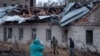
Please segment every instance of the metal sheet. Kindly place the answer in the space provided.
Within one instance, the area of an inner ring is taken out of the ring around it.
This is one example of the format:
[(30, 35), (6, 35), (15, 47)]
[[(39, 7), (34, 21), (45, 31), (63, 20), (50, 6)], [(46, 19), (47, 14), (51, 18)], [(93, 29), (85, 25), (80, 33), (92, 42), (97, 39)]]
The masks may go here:
[[(83, 16), (89, 12), (89, 9), (85, 7), (82, 7), (84, 8), (80, 8), (82, 9), (75, 12), (73, 10), (73, 14), (68, 14), (70, 15), (66, 14), (65, 17), (64, 16), (60, 23), (62, 27), (63, 26), (64, 26), (73, 21), (77, 19), (78, 19)], [(71, 12), (70, 11), (70, 13), (71, 13)], [(79, 13), (80, 12), (82, 13)], [(74, 15), (75, 15), (75, 16), (74, 17)]]
[(4, 22), (5, 21), (18, 21), (18, 23), (21, 23), (27, 20), (27, 18), (24, 18), (17, 15), (13, 15), (15, 16), (5, 16), (2, 18)]
[(68, 3), (64, 9), (62, 13), (58, 14), (61, 16), (63, 16), (70, 11), (70, 10), (75, 4), (75, 2), (70, 2), (72, 3)]
[(17, 5), (13, 6), (1, 7), (0, 10), (0, 18), (2, 18), (5, 14), (6, 16), (6, 12), (7, 13), (13, 9), (17, 8)]
[(41, 18), (41, 20), (44, 19), (51, 17), (52, 16), (38, 16), (40, 20)]
[(78, 14), (84, 11), (90, 10), (89, 9), (85, 7), (81, 7), (83, 8), (76, 9), (68, 13), (63, 17), (62, 18), (61, 22), (65, 21)]

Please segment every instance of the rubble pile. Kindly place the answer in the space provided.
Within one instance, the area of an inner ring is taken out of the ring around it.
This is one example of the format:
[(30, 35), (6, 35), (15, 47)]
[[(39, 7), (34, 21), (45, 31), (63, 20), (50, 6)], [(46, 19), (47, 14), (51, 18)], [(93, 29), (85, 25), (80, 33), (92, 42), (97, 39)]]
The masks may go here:
[[(63, 10), (63, 6), (61, 7), (51, 7), (39, 8), (41, 7), (37, 8), (21, 8), (17, 5), (13, 6), (1, 7), (0, 10), (0, 24), (3, 24), (7, 22), (18, 22), (18, 24), (20, 24), (29, 20), (31, 21), (32, 20), (36, 20), (36, 19), (40, 20), (42, 16), (43, 20), (45, 18), (50, 18), (52, 17), (50, 16), (57, 17), (57, 15), (61, 13)], [(47, 17), (45, 17), (45, 16), (46, 16)]]
[[(27, 21), (28, 20), (37, 20), (35, 19), (42, 20), (47, 19), (51, 22), (56, 22), (60, 24), (60, 26), (64, 26), (71, 22), (80, 18), (87, 14), (90, 10), (91, 9), (93, 8), (93, 3), (91, 2), (87, 5), (85, 6), (75, 2), (70, 2), (72, 3), (69, 3), (63, 6), (53, 7), (38, 7), (34, 8), (36, 7), (32, 8), (21, 8), (17, 5), (13, 6), (1, 7), (0, 10), (1, 15), (0, 16), (1, 20), (0, 18), (0, 24), (2, 24), (6, 22), (18, 21), (19, 24)], [(89, 5), (91, 6), (88, 6)]]

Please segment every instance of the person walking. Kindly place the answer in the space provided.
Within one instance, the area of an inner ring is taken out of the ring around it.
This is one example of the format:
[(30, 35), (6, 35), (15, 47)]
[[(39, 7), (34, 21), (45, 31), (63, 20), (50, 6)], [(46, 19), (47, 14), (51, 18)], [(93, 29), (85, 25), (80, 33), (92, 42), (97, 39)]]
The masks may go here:
[(53, 49), (53, 53), (54, 55), (58, 55), (58, 51), (57, 48), (58, 42), (56, 38), (55, 37), (54, 35), (53, 38), (51, 41), (51, 46)]
[(31, 44), (29, 47), (30, 51), (30, 56), (43, 56), (42, 52), (44, 49), (45, 48), (43, 44), (41, 44), (39, 39), (35, 38), (35, 39)]
[(70, 39), (69, 37), (70, 45), (70, 56), (74, 56), (74, 42), (71, 37)]

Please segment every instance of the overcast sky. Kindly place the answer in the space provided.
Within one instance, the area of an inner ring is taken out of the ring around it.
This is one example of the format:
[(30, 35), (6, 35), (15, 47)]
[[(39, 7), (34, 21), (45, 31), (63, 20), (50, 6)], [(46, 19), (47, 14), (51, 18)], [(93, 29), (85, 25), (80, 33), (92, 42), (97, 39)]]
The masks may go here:
[[(36, 4), (38, 4), (40, 2), (44, 3), (49, 1), (47, 0), (36, 0)], [(52, 2), (54, 2), (52, 1), (57, 2), (57, 0), (51, 0)]]
[[(42, 4), (46, 3), (46, 2), (50, 4), (54, 2), (57, 3), (64, 1), (65, 0), (36, 0), (36, 5), (38, 5), (41, 1)], [(49, 1), (51, 2), (48, 2)]]
[[(36, 0), (38, 4), (38, 2), (48, 2), (48, 0)], [(58, 1), (56, 0), (51, 0), (54, 1)]]

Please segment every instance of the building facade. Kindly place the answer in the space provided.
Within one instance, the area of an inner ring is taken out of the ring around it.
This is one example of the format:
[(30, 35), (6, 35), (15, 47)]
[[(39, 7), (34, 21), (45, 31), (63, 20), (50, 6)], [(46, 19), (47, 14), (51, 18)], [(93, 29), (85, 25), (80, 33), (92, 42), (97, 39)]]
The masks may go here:
[(24, 8), (27, 7), (35, 7), (36, 5), (36, 0), (2, 0), (0, 3), (1, 8), (3, 6), (16, 5), (16, 4), (19, 5)]
[[(45, 45), (49, 47), (50, 47), (50, 43), (53, 36), (55, 36), (56, 37), (58, 41), (58, 45), (60, 46), (67, 47), (69, 46), (69, 40), (67, 40), (71, 37), (74, 40), (75, 44), (75, 48), (81, 49), (84, 50), (88, 48), (90, 48), (90, 50), (94, 51), (98, 50), (96, 51), (100, 52), (100, 40), (99, 42), (100, 38), (100, 18), (99, 20), (100, 16), (99, 17), (100, 13), (100, 4), (98, 4), (98, 5), (94, 7), (94, 9), (90, 11), (89, 15), (84, 15), (87, 16), (82, 18), (79, 20), (75, 20), (74, 22), (70, 22), (73, 23), (67, 26), (61, 27), (59, 26), (61, 25), (52, 25), (52, 28), (51, 26), (48, 21), (48, 23), (43, 22), (45, 23), (39, 23), (41, 22), (35, 23), (34, 22), (36, 21), (32, 21), (32, 23), (23, 24), (27, 22), (25, 22), (21, 24), (13, 24), (13, 22), (11, 23), (10, 21), (10, 24), (6, 23), (7, 24), (0, 25), (0, 41), (18, 43), (26, 43), (30, 41), (32, 42), (34, 39), (34, 34), (38, 35), (36, 37), (40, 39), (43, 43)], [(27, 3), (20, 3), (24, 0), (13, 0), (18, 2), (14, 3), (17, 4), (15, 3), (21, 4), (23, 5), (28, 4), (29, 8), (30, 7), (32, 6), (33, 8), (32, 2), (30, 5)], [(8, 0), (4, 0), (5, 2)], [(0, 2), (2, 5), (3, 3)], [(10, 4), (12, 3), (7, 3)]]
[(74, 21), (74, 24), (72, 23), (73, 24), (65, 28), (66, 29), (68, 30), (68, 38), (70, 38), (70, 37), (74, 40), (75, 44), (75, 48), (77, 48), (83, 50), (89, 49), (94, 52), (96, 51), (100, 52), (100, 40), (99, 42), (100, 38), (100, 19), (99, 21), (100, 17), (99, 15), (100, 13), (99, 9), (100, 11), (100, 5), (96, 6), (98, 7), (93, 7), (96, 8), (91, 11), (90, 12), (89, 14), (82, 18), (77, 21), (76, 24)]
[(67, 47), (66, 46), (64, 41), (63, 43), (62, 34), (62, 29), (57, 25), (53, 25), (51, 29), (51, 26), (46, 23), (37, 23), (35, 24), (20, 24), (22, 25), (17, 24), (13, 24), (1, 25), (0, 28), (0, 32), (3, 32), (1, 33), (0, 34), (1, 38), (0, 36), (0, 41), (8, 42), (15, 43), (20, 43), (25, 44), (29, 42), (32, 42), (34, 39), (34, 34), (36, 34), (36, 37), (42, 41), (45, 46), (50, 47), (51, 40), (54, 35), (56, 37), (58, 41), (58, 45), (61, 46)]

